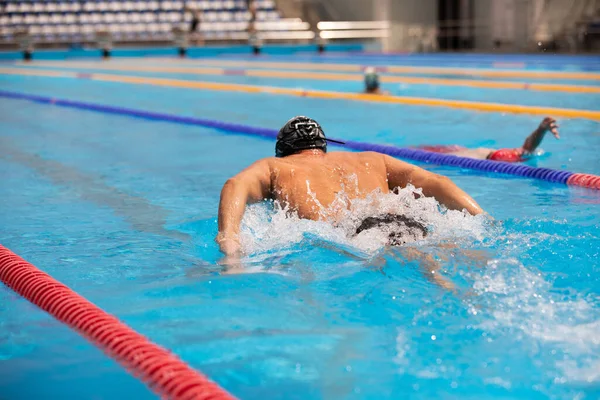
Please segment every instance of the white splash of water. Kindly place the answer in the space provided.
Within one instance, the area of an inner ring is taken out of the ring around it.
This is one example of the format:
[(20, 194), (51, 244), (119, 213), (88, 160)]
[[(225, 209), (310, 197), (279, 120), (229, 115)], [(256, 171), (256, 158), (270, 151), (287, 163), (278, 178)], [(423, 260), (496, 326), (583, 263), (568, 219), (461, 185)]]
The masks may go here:
[(490, 318), (481, 324), (481, 328), (491, 332), (496, 332), (508, 329), (516, 329), (541, 344), (564, 353), (555, 363), (556, 367), (562, 375), (556, 378), (556, 383), (566, 383), (587, 384), (600, 382), (599, 368), (600, 364), (600, 321), (596, 307), (584, 298), (558, 295), (552, 291), (552, 285), (543, 278), (542, 274), (533, 272), (514, 259), (490, 260), (484, 276), (476, 276), (473, 288), (481, 297), (493, 303), (493, 307), (489, 307)]
[(326, 242), (356, 249), (363, 253), (373, 255), (388, 244), (389, 229), (384, 227), (369, 229), (356, 235), (357, 227), (367, 218), (386, 214), (403, 215), (419, 222), (428, 228), (429, 233), (425, 241), (429, 243), (447, 240), (461, 240), (466, 242), (481, 241), (486, 235), (487, 217), (482, 216), (473, 217), (466, 212), (447, 210), (433, 198), (425, 197), (420, 190), (410, 186), (392, 193), (373, 192), (364, 198), (351, 200), (342, 190), (329, 208), (323, 208), (320, 212), (322, 221), (313, 221), (299, 218), (297, 214), (276, 202), (270, 205), (258, 204), (248, 207), (242, 222), (241, 243), (246, 254), (257, 254), (270, 251), (293, 248), (308, 238), (317, 237)]

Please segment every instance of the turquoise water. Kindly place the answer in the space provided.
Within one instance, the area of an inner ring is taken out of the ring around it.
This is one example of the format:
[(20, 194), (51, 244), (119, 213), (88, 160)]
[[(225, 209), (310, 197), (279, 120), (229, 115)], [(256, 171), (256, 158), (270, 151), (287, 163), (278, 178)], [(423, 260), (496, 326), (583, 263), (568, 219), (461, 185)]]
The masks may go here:
[[(600, 282), (599, 277), (600, 196), (597, 192), (541, 182), (429, 165), (425, 168), (447, 175), (472, 195), (496, 220), (432, 214), (436, 235), (416, 248), (441, 260), (442, 275), (458, 287), (453, 293), (428, 280), (418, 262), (407, 262), (397, 250), (383, 248), (375, 242), (347, 242), (340, 230), (318, 223), (285, 219), (262, 204), (247, 212), (245, 244), (251, 255), (244, 261), (246, 274), (224, 275), (214, 238), (219, 191), (225, 180), (258, 158), (273, 155), (273, 142), (209, 129), (88, 112), (23, 101), (0, 99), (0, 211), (0, 242), (162, 346), (167, 347), (241, 399), (311, 399), (452, 398), (595, 399), (600, 395)], [(193, 90), (59, 78), (0, 76), (1, 89), (276, 128), (294, 114), (307, 114), (319, 120), (331, 136), (372, 142), (408, 145), (441, 143), (471, 146), (517, 146), (537, 124), (539, 117), (282, 96)], [(118, 397), (153, 398), (146, 388), (78, 336), (2, 286), (0, 290), (0, 398), (113, 398)], [(585, 120), (561, 120), (562, 141), (547, 138), (541, 147), (547, 152), (529, 163), (537, 166), (600, 174), (597, 150), (600, 145), (599, 123)], [(598, 98), (568, 94), (572, 108), (598, 109)], [(502, 101), (497, 91), (480, 90), (481, 100)], [(333, 89), (326, 81), (308, 81), (314, 88)], [(452, 241), (457, 250), (438, 246)], [(276, 85), (280, 79), (253, 83)], [(549, 96), (560, 102), (564, 94)]]

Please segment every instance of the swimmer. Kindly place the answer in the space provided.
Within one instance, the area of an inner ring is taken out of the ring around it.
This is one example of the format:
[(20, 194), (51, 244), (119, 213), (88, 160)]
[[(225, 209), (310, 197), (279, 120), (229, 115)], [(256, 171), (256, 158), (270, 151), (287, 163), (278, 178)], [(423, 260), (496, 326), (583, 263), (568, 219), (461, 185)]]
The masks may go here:
[(380, 86), (380, 82), (379, 75), (374, 68), (370, 67), (365, 69), (364, 79), (365, 87), (364, 93), (369, 94), (388, 95), (389, 92), (381, 90)]
[[(340, 143), (326, 138), (320, 125), (310, 118), (299, 116), (288, 121), (278, 133), (276, 147), (276, 156), (260, 160), (226, 182), (222, 190), (219, 208), (217, 244), (226, 256), (237, 256), (242, 252), (239, 239), (240, 225), (247, 205), (265, 200), (275, 200), (304, 219), (336, 221), (335, 200), (339, 192), (344, 191), (349, 196), (348, 200), (363, 199), (375, 191), (389, 192), (399, 187), (403, 188), (410, 184), (422, 189), (425, 196), (433, 197), (450, 210), (467, 210), (472, 216), (484, 212), (473, 198), (459, 188), (448, 178), (380, 153), (372, 152), (327, 152), (327, 142)], [(356, 234), (372, 228), (386, 226), (393, 230), (389, 238), (389, 245), (400, 245), (407, 241), (427, 236), (426, 228), (419, 222), (401, 215), (381, 214), (365, 219), (356, 230)]]
[(522, 162), (533, 156), (535, 151), (541, 143), (547, 132), (551, 132), (556, 139), (561, 139), (558, 130), (558, 126), (555, 119), (551, 117), (546, 117), (540, 124), (538, 128), (527, 137), (522, 147), (518, 148), (510, 148), (498, 149), (482, 148), (470, 149), (460, 146), (438, 146), (424, 145), (415, 147), (424, 150), (434, 152), (447, 154), (476, 159), (486, 159), (495, 161), (514, 162)]

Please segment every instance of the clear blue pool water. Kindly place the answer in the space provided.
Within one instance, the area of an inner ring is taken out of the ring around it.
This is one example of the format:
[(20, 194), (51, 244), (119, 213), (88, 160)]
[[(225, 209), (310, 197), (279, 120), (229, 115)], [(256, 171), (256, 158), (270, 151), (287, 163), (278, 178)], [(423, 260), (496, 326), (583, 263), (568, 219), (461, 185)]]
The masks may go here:
[[(236, 396), (245, 399), (312, 399), (451, 398), (594, 399), (600, 397), (600, 262), (600, 193), (582, 189), (432, 165), (423, 167), (447, 175), (471, 194), (497, 221), (436, 215), (432, 220), (440, 237), (419, 245), (419, 250), (440, 259), (444, 277), (457, 285), (457, 292), (447, 292), (425, 277), (419, 264), (404, 261), (397, 251), (339, 240), (340, 233), (323, 224), (281, 219), (264, 205), (251, 209), (246, 219), (249, 256), (245, 261), (246, 274), (223, 274), (214, 240), (219, 190), (226, 179), (257, 159), (273, 154), (273, 142), (209, 129), (102, 114), (0, 98), (0, 242), (211, 377)], [(331, 136), (403, 146), (434, 143), (473, 146), (517, 146), (538, 123), (539, 117), (412, 106), (156, 87), (72, 79), (0, 75), (0, 89), (276, 128), (295, 114), (307, 114), (319, 120)], [(105, 398), (153, 398), (146, 388), (78, 336), (5, 288), (0, 286), (0, 398)], [(600, 127), (598, 122), (575, 119), (561, 121), (563, 141), (545, 140), (544, 155), (528, 162), (537, 166), (600, 174)], [(440, 97), (511, 102), (511, 94), (500, 91), (437, 88)], [(600, 96), (544, 93), (548, 105), (598, 110)], [(350, 86), (322, 81), (305, 81), (306, 86), (330, 90), (351, 90)], [(281, 86), (282, 80), (259, 80), (236, 77), (234, 82)], [(531, 91), (522, 96), (533, 104), (546, 104)], [(437, 246), (440, 241), (456, 243), (458, 251)], [(585, 70), (591, 63), (574, 58), (569, 61)], [(427, 87), (416, 87), (413, 95), (427, 96)], [(353, 255), (338, 248), (354, 245)], [(386, 64), (404, 61), (389, 57)]]

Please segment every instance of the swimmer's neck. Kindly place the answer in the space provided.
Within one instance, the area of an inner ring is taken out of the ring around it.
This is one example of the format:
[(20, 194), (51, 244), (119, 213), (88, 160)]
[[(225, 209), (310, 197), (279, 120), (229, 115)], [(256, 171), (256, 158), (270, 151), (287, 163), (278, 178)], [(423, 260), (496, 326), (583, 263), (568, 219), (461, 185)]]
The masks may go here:
[(325, 156), (325, 152), (319, 149), (305, 149), (307, 150), (302, 150), (290, 156), (310, 157), (320, 156), (321, 157)]

